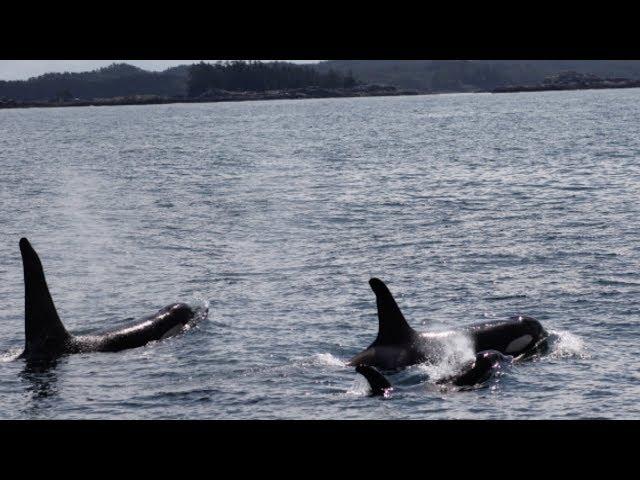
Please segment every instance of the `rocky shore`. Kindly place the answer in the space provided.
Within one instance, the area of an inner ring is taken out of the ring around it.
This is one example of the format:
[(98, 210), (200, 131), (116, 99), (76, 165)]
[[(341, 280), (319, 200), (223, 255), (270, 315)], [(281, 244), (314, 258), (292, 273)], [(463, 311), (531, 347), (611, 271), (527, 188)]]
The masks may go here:
[(623, 78), (603, 78), (590, 74), (583, 74), (575, 72), (564, 72), (553, 76), (547, 77), (541, 84), (524, 86), (506, 86), (493, 89), (492, 93), (530, 92), (545, 91), (595, 89), (640, 88), (640, 80), (636, 80)]
[(101, 106), (136, 105), (182, 103), (199, 103), (243, 101), (295, 99), (332, 98), (416, 95), (423, 93), (415, 90), (398, 89), (392, 86), (380, 85), (360, 85), (352, 88), (331, 89), (316, 87), (309, 87), (285, 90), (277, 90), (257, 92), (247, 91), (242, 92), (221, 90), (210, 90), (197, 97), (176, 96), (170, 97), (151, 95), (140, 95), (123, 97), (86, 99), (59, 99), (48, 101), (21, 101), (9, 99), (0, 99), (0, 109), (18, 108)]

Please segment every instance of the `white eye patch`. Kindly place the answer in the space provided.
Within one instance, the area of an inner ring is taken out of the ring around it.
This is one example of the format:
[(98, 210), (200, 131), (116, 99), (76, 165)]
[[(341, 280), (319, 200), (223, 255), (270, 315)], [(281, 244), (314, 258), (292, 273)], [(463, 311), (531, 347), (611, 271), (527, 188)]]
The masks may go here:
[(506, 353), (513, 353), (519, 351), (523, 349), (528, 345), (529, 345), (533, 338), (532, 336), (527, 334), (520, 337), (510, 342), (506, 349)]

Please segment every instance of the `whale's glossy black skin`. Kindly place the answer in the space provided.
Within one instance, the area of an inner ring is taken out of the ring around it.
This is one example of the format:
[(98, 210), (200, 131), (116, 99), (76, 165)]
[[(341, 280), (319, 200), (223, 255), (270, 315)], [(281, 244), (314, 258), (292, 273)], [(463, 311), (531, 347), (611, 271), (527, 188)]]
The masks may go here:
[(81, 336), (73, 336), (65, 328), (60, 320), (48, 288), (41, 262), (37, 254), (26, 238), (21, 238), (20, 243), (24, 272), (25, 294), (25, 348), (20, 357), (30, 359), (50, 359), (67, 354), (86, 352), (113, 352), (142, 346), (152, 341), (159, 340), (177, 333), (196, 317), (196, 312), (183, 302), (170, 305), (126, 328), (97, 335)]
[(387, 396), (392, 392), (393, 388), (389, 382), (375, 367), (360, 365), (356, 367), (356, 371), (365, 377), (369, 384), (370, 388), (370, 394), (373, 396)]
[[(372, 366), (387, 370), (391, 370), (425, 362), (437, 362), (442, 356), (445, 346), (442, 341), (442, 334), (426, 333), (421, 335), (409, 326), (388, 288), (380, 279), (372, 278), (369, 283), (376, 296), (379, 322), (379, 329), (377, 338), (369, 347), (352, 358), (347, 364), (353, 366)], [(547, 333), (538, 321), (530, 317), (518, 316), (505, 321), (492, 322), (465, 326), (454, 332), (449, 332), (453, 335), (462, 335), (471, 342), (475, 353), (487, 350), (494, 350), (506, 355), (522, 358), (545, 349)]]
[[(477, 353), (475, 359), (471, 362), (463, 367), (461, 373), (438, 381), (439, 384), (449, 384), (464, 388), (481, 386), (494, 377), (504, 364), (509, 363), (513, 360), (513, 356), (506, 356), (499, 352), (494, 350), (489, 350)], [(356, 367), (356, 371), (364, 376), (369, 383), (371, 396), (383, 396), (387, 397), (393, 391), (393, 387), (382, 373), (372, 366), (366, 366), (360, 365)]]
[(488, 350), (477, 353), (474, 361), (465, 367), (461, 373), (451, 378), (445, 379), (438, 383), (450, 383), (456, 386), (463, 387), (471, 387), (484, 384), (494, 376), (504, 364), (511, 363), (513, 359), (512, 355), (506, 356), (495, 350)]

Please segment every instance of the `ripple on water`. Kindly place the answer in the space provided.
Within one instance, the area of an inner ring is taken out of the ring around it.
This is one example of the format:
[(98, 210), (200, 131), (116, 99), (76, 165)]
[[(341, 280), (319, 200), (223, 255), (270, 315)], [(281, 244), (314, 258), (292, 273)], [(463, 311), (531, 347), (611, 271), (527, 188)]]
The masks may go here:
[[(372, 98), (0, 111), (2, 185), (0, 225), (0, 297), (3, 301), (0, 335), (0, 418), (638, 418), (637, 358), (640, 254), (640, 162), (640, 103), (635, 89), (493, 95), (450, 95)], [(387, 281), (412, 326), (450, 330), (473, 322), (525, 314), (538, 318), (555, 336), (550, 354), (511, 368), (492, 387), (470, 392), (440, 391), (430, 380), (449, 374), (469, 353), (468, 348), (453, 348), (440, 365), (411, 369), (394, 377), (399, 387), (387, 401), (366, 397), (366, 383), (343, 362), (372, 341), (377, 331), (376, 304), (367, 282), (372, 275)], [(58, 311), (70, 332), (91, 332), (118, 327), (178, 300), (209, 307), (209, 317), (183, 334), (129, 352), (67, 356), (46, 372), (28, 371), (17, 357), (24, 341), (22, 268), (16, 241), (26, 234), (41, 256)]]

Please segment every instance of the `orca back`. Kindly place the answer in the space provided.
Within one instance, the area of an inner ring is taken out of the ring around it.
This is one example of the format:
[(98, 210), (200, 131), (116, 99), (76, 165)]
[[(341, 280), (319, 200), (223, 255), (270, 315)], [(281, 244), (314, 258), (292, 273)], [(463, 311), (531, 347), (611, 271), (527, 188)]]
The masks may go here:
[(451, 379), (450, 382), (457, 386), (472, 386), (481, 385), (488, 381), (499, 370), (501, 363), (505, 363), (512, 360), (512, 356), (506, 356), (495, 350), (487, 350), (476, 354), (476, 357), (472, 365), (466, 370)]
[[(27, 239), (23, 237), (20, 241), (20, 248), (23, 262), (25, 291), (25, 349), (20, 357), (38, 360), (51, 359), (63, 354), (96, 351), (118, 351), (142, 346), (150, 342), (166, 338), (182, 331), (186, 324), (195, 318), (195, 312), (189, 305), (182, 303), (172, 304), (145, 318), (133, 325), (117, 331), (107, 332), (101, 335), (73, 336), (67, 332), (58, 315), (47, 284), (41, 262), (37, 254)], [(206, 318), (208, 309), (203, 312)]]
[(549, 336), (537, 319), (531, 317), (523, 316), (517, 316), (508, 320), (467, 326), (463, 329), (469, 332), (474, 342), (476, 352), (488, 350), (496, 350), (506, 355), (518, 356), (525, 355), (538, 351), (543, 352), (546, 344), (544, 340)]

